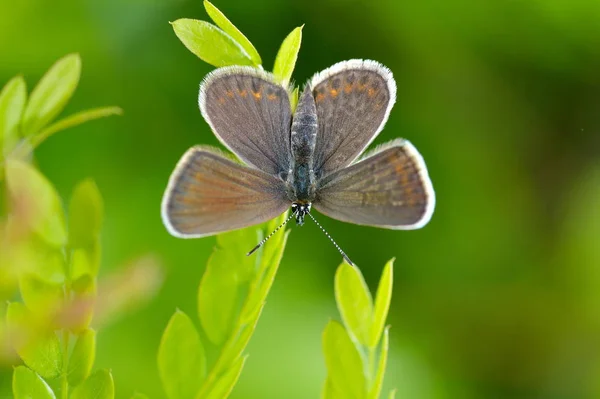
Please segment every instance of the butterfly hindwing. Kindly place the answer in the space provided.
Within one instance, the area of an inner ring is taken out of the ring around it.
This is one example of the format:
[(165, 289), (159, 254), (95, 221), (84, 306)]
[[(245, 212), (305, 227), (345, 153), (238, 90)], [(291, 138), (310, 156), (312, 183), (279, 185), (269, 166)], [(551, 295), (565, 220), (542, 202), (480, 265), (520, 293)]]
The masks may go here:
[(184, 238), (193, 238), (205, 236), (258, 224), (269, 220), (281, 214), (290, 206), (284, 193), (283, 182), (277, 178), (261, 171), (244, 166), (224, 157), (216, 150), (205, 147), (193, 147), (183, 156), (172, 175), (163, 199), (162, 208), (163, 221), (172, 235)]
[(421, 156), (415, 148), (406, 140), (396, 140), (356, 163), (348, 167), (333, 173), (322, 180), (319, 185), (316, 199), (313, 204), (318, 211), (335, 219), (356, 224), (395, 229), (413, 229), (420, 228), (428, 222), (434, 209), (435, 197), (426, 167)]

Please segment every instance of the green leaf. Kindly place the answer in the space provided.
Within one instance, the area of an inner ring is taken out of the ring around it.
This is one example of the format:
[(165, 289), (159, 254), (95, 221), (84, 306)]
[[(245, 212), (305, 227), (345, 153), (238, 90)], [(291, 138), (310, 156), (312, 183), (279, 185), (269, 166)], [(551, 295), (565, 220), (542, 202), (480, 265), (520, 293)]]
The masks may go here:
[(207, 22), (203, 21), (188, 19), (179, 19), (172, 23), (175, 33), (185, 46), (194, 54), (204, 61), (214, 66), (219, 67), (233, 65), (244, 65), (253, 66), (253, 61), (243, 48), (230, 36), (215, 26)]
[(38, 375), (33, 371), (23, 366), (19, 366), (14, 369), (13, 376), (12, 387), (14, 399), (56, 399), (54, 393), (47, 383)]
[(387, 361), (389, 346), (389, 327), (386, 327), (383, 333), (383, 338), (380, 351), (379, 358), (379, 362), (375, 377), (370, 391), (369, 398), (372, 399), (379, 399), (383, 384)]
[(386, 263), (380, 280), (376, 295), (373, 316), (373, 323), (370, 332), (368, 346), (372, 348), (377, 346), (386, 321), (390, 305), (392, 295), (393, 277), (393, 267), (394, 259), (392, 259)]
[(158, 354), (158, 367), (163, 386), (169, 399), (193, 399), (201, 386), (205, 376), (206, 368), (206, 360), (204, 350), (198, 333), (192, 322), (186, 314), (177, 310), (172, 317), (162, 337)]
[(229, 397), (240, 375), (246, 360), (248, 356), (244, 356), (236, 361), (225, 373), (220, 376), (209, 392), (205, 394), (201, 392), (195, 397), (198, 399), (225, 399)]
[(395, 397), (397, 390), (395, 389), (391, 391), (390, 392), (388, 398), (389, 399), (395, 399)]
[(291, 78), (296, 62), (301, 43), (303, 25), (296, 28), (284, 39), (276, 57), (273, 70), (274, 75), (281, 81), (284, 86), (287, 86)]
[(76, 386), (80, 384), (89, 377), (94, 363), (96, 350), (96, 332), (91, 329), (86, 329), (80, 334), (78, 336), (69, 360), (67, 377), (70, 386)]
[(364, 398), (366, 393), (366, 381), (360, 354), (344, 328), (341, 324), (335, 321), (330, 321), (326, 327), (323, 336), (323, 347), (328, 374), (330, 380), (335, 390), (344, 394), (344, 397), (353, 398)]
[(70, 273), (70, 277), (75, 280), (84, 275), (89, 275), (93, 277), (96, 277), (98, 273), (100, 265), (100, 258), (101, 254), (99, 238), (92, 245), (85, 248), (78, 248), (72, 251)]
[(30, 149), (35, 149), (44, 141), (49, 137), (60, 131), (83, 124), (83, 123), (97, 119), (115, 115), (122, 115), (123, 112), (121, 108), (112, 106), (114, 107), (102, 107), (78, 112), (52, 124), (39, 132), (30, 139)]
[(373, 307), (370, 293), (361, 273), (357, 267), (342, 263), (338, 268), (335, 277), (335, 293), (337, 305), (344, 324), (352, 335), (363, 345), (367, 345), (369, 341), (369, 333), (372, 322)]
[(207, 0), (204, 0), (204, 6), (208, 14), (218, 27), (219, 27), (242, 47), (249, 56), (255, 66), (260, 66), (262, 62), (260, 55), (252, 44), (225, 16), (220, 10)]
[(18, 214), (23, 218), (22, 222), (34, 231), (48, 243), (58, 247), (63, 246), (68, 242), (62, 205), (59, 197), (51, 183), (38, 171), (33, 167), (25, 162), (14, 160), (8, 160), (6, 166), (6, 174), (8, 189), (13, 203), (19, 207)]
[(344, 399), (347, 397), (342, 393), (340, 393), (333, 384), (330, 378), (328, 376), (327, 378), (321, 395), (322, 399)]
[(19, 277), (21, 296), (27, 307), (35, 314), (43, 316), (54, 313), (60, 306), (63, 302), (64, 296), (64, 292), (62, 284), (50, 283), (45, 281), (34, 275), (29, 273), (25, 273)]
[(98, 370), (81, 384), (74, 388), (70, 397), (72, 399), (114, 399), (114, 384), (112, 374), (107, 370)]
[(293, 114), (295, 111), (297, 106), (299, 93), (299, 87), (295, 87), (293, 91), (290, 94), (290, 104), (292, 112)]
[(32, 327), (30, 322), (31, 318), (29, 312), (23, 304), (15, 302), (9, 304), (6, 317), (8, 326), (15, 336), (13, 343), (15, 350), (27, 366), (39, 374), (46, 379), (56, 378), (60, 373), (62, 369), (62, 353), (59, 341), (56, 335), (51, 331), (36, 331)]
[(90, 179), (86, 179), (77, 185), (72, 195), (69, 207), (69, 243), (72, 248), (86, 248), (92, 246), (97, 240), (99, 236), (103, 219), (103, 201), (97, 186), (94, 181)]
[(198, 294), (198, 312), (201, 325), (210, 341), (216, 345), (221, 345), (231, 335), (238, 310), (240, 288), (248, 282), (255, 269), (256, 258), (244, 255), (255, 244), (248, 245), (257, 239), (255, 227), (222, 234), (217, 236), (217, 246), (209, 258), (206, 269), (200, 283)]
[(134, 393), (134, 395), (130, 398), (133, 399), (147, 399), (149, 398), (145, 395), (140, 393)]
[(77, 86), (79, 81), (81, 70), (81, 60), (79, 54), (70, 54), (57, 61), (42, 78), (32, 92), (30, 98), (23, 115), (21, 132), (26, 136), (32, 136), (57, 116), (63, 109), (71, 97)]
[(14, 147), (18, 139), (19, 133), (19, 125), (25, 105), (27, 96), (26, 88), (26, 84), (22, 76), (17, 76), (10, 80), (4, 87), (0, 93), (0, 159), (2, 159), (4, 154), (8, 154)]

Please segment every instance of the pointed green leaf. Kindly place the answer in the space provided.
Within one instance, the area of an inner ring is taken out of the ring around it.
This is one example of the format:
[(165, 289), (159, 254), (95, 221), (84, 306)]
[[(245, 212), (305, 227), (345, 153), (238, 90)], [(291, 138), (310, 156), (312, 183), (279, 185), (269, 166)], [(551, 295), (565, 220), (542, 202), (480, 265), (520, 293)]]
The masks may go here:
[(281, 81), (284, 86), (287, 86), (291, 78), (297, 59), (301, 43), (303, 26), (301, 26), (296, 28), (284, 39), (276, 57), (273, 70), (274, 75)]
[(295, 87), (293, 91), (290, 94), (290, 104), (292, 112), (293, 114), (295, 111), (297, 106), (299, 93), (299, 87)]
[(373, 348), (377, 346), (386, 321), (390, 305), (392, 295), (393, 277), (393, 267), (394, 259), (392, 259), (386, 263), (379, 284), (375, 300), (373, 319), (373, 323), (370, 332), (368, 346)]
[(169, 399), (193, 399), (200, 388), (205, 377), (206, 367), (206, 360), (204, 350), (198, 333), (192, 322), (186, 314), (177, 310), (172, 317), (162, 337), (158, 354), (158, 367), (163, 386)]
[(216, 345), (221, 345), (231, 334), (237, 314), (240, 291), (241, 287), (247, 283), (251, 276), (255, 272), (256, 258), (244, 255), (257, 241), (256, 228), (249, 228), (223, 234), (217, 236), (217, 246), (209, 258), (205, 272), (201, 280), (198, 293), (198, 312), (201, 325), (210, 341)]
[(60, 373), (62, 369), (62, 353), (59, 341), (56, 335), (51, 331), (37, 331), (33, 329), (30, 322), (31, 316), (26, 307), (20, 303), (14, 302), (9, 304), (6, 317), (8, 326), (14, 335), (13, 344), (16, 352), (27, 366), (46, 379), (56, 378)]
[(56, 398), (52, 390), (42, 378), (33, 371), (23, 366), (14, 368), (12, 384), (14, 399), (54, 399)]
[(17, 76), (10, 80), (4, 87), (0, 93), (0, 159), (2, 159), (4, 154), (8, 154), (14, 147), (18, 139), (19, 133), (19, 126), (25, 105), (27, 96), (26, 88), (26, 84), (22, 76)]
[(335, 277), (335, 293), (337, 305), (344, 324), (352, 335), (363, 345), (367, 345), (369, 341), (369, 333), (372, 322), (373, 307), (370, 293), (361, 273), (357, 267), (342, 263), (338, 268)]
[(77, 86), (79, 81), (81, 70), (81, 60), (79, 54), (70, 54), (57, 61), (42, 78), (32, 92), (30, 98), (23, 115), (21, 132), (27, 136), (32, 136), (57, 116), (63, 109), (71, 97)]
[(344, 393), (345, 397), (360, 398), (365, 397), (366, 391), (366, 381), (361, 357), (356, 347), (350, 338), (347, 332), (341, 324), (335, 321), (330, 321), (326, 327), (323, 336), (323, 347), (328, 374), (331, 382), (337, 391)]
[(381, 348), (379, 356), (379, 362), (375, 377), (370, 391), (369, 398), (372, 399), (378, 399), (380, 396), (383, 384), (387, 361), (389, 346), (389, 327), (386, 327), (383, 333), (383, 339), (381, 344)]
[(72, 399), (114, 399), (114, 384), (112, 374), (107, 370), (98, 370), (81, 384), (74, 388), (70, 397)]
[(172, 23), (175, 33), (185, 46), (194, 54), (204, 61), (214, 66), (219, 67), (233, 65), (245, 65), (252, 66), (253, 62), (251, 58), (241, 46), (227, 34), (220, 29), (210, 23), (203, 21), (188, 19), (180, 19)]
[(103, 219), (103, 201), (97, 186), (94, 181), (90, 179), (86, 179), (77, 185), (73, 193), (69, 206), (69, 243), (72, 248), (86, 248), (91, 246), (95, 243), (99, 236)]
[[(274, 234), (269, 241), (269, 245), (262, 248), (262, 252), (257, 253), (256, 256), (260, 261), (257, 274), (252, 282), (251, 287), (240, 316), (240, 324), (254, 324), (254, 317), (263, 307), (278, 270), (286, 245), (289, 231), (284, 231)], [(265, 231), (270, 233), (286, 219), (287, 211), (279, 217), (272, 220), (267, 226)]]
[(69, 385), (74, 387), (80, 384), (89, 377), (94, 363), (96, 350), (96, 332), (91, 329), (87, 329), (78, 335), (77, 339), (69, 360), (67, 377)]
[(34, 149), (49, 137), (58, 132), (64, 130), (74, 127), (89, 121), (115, 115), (122, 115), (123, 112), (121, 108), (117, 107), (102, 107), (78, 112), (54, 123), (40, 131), (39, 133), (32, 137), (30, 141), (31, 149)]
[(208, 14), (218, 27), (219, 27), (241, 46), (249, 56), (255, 66), (261, 65), (262, 61), (260, 56), (255, 48), (252, 44), (225, 16), (220, 10), (207, 0), (204, 0), (204, 6)]
[(8, 160), (6, 166), (6, 176), (9, 192), (14, 204), (18, 206), (19, 215), (23, 218), (22, 223), (27, 224), (30, 229), (35, 232), (49, 244), (59, 247), (66, 244), (67, 238), (63, 208), (59, 197), (51, 183), (38, 171), (32, 166), (24, 162), (15, 160)]
[(226, 267), (230, 264), (221, 262), (224, 252), (216, 250), (211, 256), (206, 269), (202, 277), (198, 293), (198, 310), (202, 328), (211, 342), (216, 345), (221, 345), (231, 335), (234, 325), (239, 297), (239, 289), (240, 284), (236, 278), (236, 273)]
[(240, 375), (246, 360), (248, 356), (244, 356), (236, 361), (224, 374), (220, 376), (209, 392), (205, 394), (201, 392), (195, 397), (198, 399), (225, 399), (229, 397)]
[(35, 314), (43, 316), (54, 313), (60, 306), (63, 302), (64, 296), (64, 292), (62, 284), (50, 283), (45, 281), (34, 275), (29, 273), (25, 273), (19, 277), (21, 296), (27, 307)]

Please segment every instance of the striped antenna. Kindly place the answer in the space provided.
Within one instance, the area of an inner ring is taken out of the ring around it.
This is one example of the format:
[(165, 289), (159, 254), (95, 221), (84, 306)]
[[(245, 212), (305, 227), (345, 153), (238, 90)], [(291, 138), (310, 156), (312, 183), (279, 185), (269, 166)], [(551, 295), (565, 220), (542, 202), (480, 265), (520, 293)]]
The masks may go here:
[(295, 212), (292, 212), (288, 218), (272, 232), (255, 246), (255, 247), (245, 255), (249, 256), (259, 249), (261, 246), (265, 244), (267, 240), (268, 240), (279, 230), (286, 224), (295, 216)]
[(345, 253), (338, 245), (329, 234), (309, 212), (307, 212), (308, 215), (317, 225), (330, 240), (340, 253), (348, 264), (354, 266), (354, 264)]

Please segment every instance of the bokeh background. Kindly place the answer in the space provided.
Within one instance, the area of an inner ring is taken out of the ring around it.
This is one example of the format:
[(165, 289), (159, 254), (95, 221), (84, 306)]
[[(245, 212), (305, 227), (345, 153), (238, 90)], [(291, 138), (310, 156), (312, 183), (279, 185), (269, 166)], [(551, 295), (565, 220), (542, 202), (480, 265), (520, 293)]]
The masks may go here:
[[(249, 37), (261, 54), (266, 68), (270, 69), (281, 40), (295, 27), (306, 23), (295, 78), (298, 83), (336, 62), (351, 58), (372, 58), (390, 67), (398, 83), (398, 102), (376, 144), (401, 136), (411, 140), (424, 155), (437, 193), (437, 208), (430, 224), (420, 231), (390, 231), (354, 226), (320, 217), (322, 223), (362, 270), (373, 289), (384, 264), (391, 256), (397, 259), (391, 315), (392, 357), (385, 386), (398, 388), (398, 398), (600, 398), (600, 3), (596, 0), (489, 0), (363, 1), (317, 0), (287, 2), (219, 0), (214, 3)], [(215, 238), (185, 241), (169, 237), (161, 223), (158, 206), (168, 177), (181, 154), (193, 144), (218, 144), (197, 109), (198, 83), (212, 68), (186, 50), (167, 23), (181, 17), (208, 19), (199, 0), (22, 0), (0, 2), (0, 83), (23, 72), (30, 88), (56, 59), (70, 52), (82, 53), (83, 79), (65, 114), (97, 105), (120, 105), (126, 115), (94, 122), (54, 136), (36, 151), (39, 165), (65, 198), (80, 179), (94, 177), (106, 201), (102, 273), (109, 273), (136, 256), (150, 252), (161, 258), (167, 275), (160, 291), (148, 305), (101, 328), (96, 366), (112, 368), (119, 398), (128, 398), (136, 389), (156, 398), (163, 397), (155, 361), (161, 332), (176, 307), (195, 315), (196, 289)], [(313, 223), (294, 229), (269, 300), (249, 348), (250, 357), (232, 398), (317, 398), (326, 374), (321, 352), (321, 332), (330, 317), (337, 317), (333, 294), (333, 276), (341, 257)], [(0, 370), (0, 397), (10, 397), (10, 366)]]

